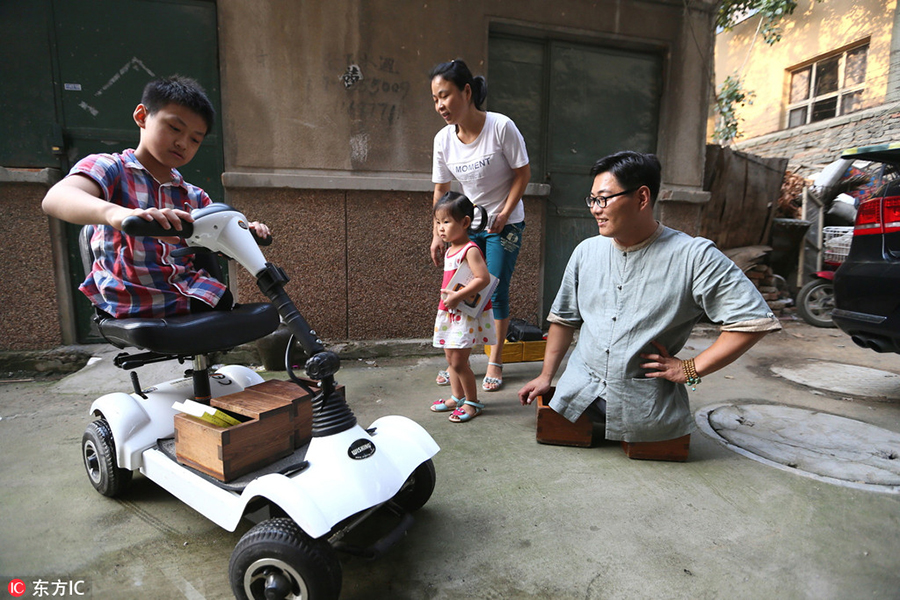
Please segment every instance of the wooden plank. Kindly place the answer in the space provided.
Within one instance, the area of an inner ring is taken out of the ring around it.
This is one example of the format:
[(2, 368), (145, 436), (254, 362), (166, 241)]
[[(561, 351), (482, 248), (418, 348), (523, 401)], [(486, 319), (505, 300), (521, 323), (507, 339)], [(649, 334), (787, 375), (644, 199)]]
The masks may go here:
[(718, 237), (721, 232), (719, 225), (725, 197), (724, 186), (727, 181), (725, 174), (724, 157), (724, 149), (719, 146), (708, 145), (707, 154), (704, 189), (710, 192), (710, 200), (701, 208), (701, 221), (699, 229), (700, 236), (711, 240), (721, 247)]
[(276, 380), (273, 379), (245, 388), (249, 390), (278, 397), (293, 396), (300, 396), (308, 393), (301, 387), (292, 381)]
[(758, 243), (763, 244), (768, 244), (770, 238), (772, 225), (778, 208), (778, 203), (780, 198), (789, 160), (785, 158), (770, 158), (765, 161), (767, 166), (771, 172), (770, 176), (767, 180), (766, 197), (769, 204), (768, 212), (764, 228)]
[(710, 192), (710, 200), (702, 207), (699, 235), (714, 241), (721, 250), (766, 243), (768, 238), (787, 163), (787, 159), (767, 159), (721, 147), (709, 145), (707, 149), (706, 166), (707, 171), (704, 175), (704, 189)]
[(736, 235), (735, 228), (745, 227), (751, 215), (742, 214), (743, 198), (747, 183), (747, 176), (746, 163), (736, 158), (734, 153), (729, 150), (727, 154), (728, 160), (726, 172), (725, 193), (724, 205), (719, 225), (722, 229), (720, 240), (720, 249), (737, 247), (743, 245), (734, 241)]
[(289, 411), (294, 397), (282, 397), (253, 391), (249, 387), (244, 391), (211, 399), (210, 406), (254, 419), (264, 418), (275, 412), (283, 410)]

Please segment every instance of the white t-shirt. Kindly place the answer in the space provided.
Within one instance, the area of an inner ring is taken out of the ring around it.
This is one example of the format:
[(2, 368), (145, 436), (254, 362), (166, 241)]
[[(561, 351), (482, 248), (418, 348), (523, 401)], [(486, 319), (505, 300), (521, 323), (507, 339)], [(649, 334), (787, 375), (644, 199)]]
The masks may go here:
[[(433, 173), (432, 178), (433, 184), (448, 183), (455, 179), (460, 182), (464, 194), (475, 204), (484, 207), (490, 215), (499, 213), (505, 204), (514, 176), (513, 170), (527, 165), (529, 161), (523, 137), (511, 119), (499, 113), (486, 112), (486, 119), (480, 135), (471, 144), (465, 144), (456, 136), (456, 125), (448, 125), (437, 133), (434, 139)], [(524, 221), (524, 207), (520, 198), (507, 223), (518, 223)]]

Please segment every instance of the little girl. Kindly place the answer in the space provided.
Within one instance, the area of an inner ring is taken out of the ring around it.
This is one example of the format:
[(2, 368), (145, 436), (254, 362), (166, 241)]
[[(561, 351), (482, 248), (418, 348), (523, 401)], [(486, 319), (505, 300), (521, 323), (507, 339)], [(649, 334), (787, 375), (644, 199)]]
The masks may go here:
[[(490, 284), (490, 276), (484, 256), (477, 244), (469, 239), (468, 230), (474, 220), (474, 205), (465, 195), (450, 191), (444, 194), (434, 206), (435, 230), (443, 242), (450, 244), (444, 256), (444, 273), (439, 306), (435, 323), (433, 343), (435, 347), (444, 348), (447, 361), (452, 395), (450, 400), (438, 400), (432, 404), (431, 410), (435, 412), (453, 411), (448, 420), (457, 423), (466, 422), (481, 414), (485, 406), (477, 401), (476, 380), (468, 361), (473, 346), (483, 344), (494, 345), (496, 340), (491, 302), (487, 303), (483, 311), (475, 318), (457, 310), (460, 303), (481, 291)], [(466, 286), (456, 291), (446, 288), (463, 261), (467, 263), (474, 276)]]

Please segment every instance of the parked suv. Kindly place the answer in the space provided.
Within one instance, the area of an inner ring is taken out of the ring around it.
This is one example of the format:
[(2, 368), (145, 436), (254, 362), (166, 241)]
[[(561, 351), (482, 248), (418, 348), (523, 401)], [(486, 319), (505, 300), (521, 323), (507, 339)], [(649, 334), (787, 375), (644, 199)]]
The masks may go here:
[(833, 321), (859, 345), (880, 352), (900, 352), (900, 142), (847, 150), (842, 157), (856, 161), (869, 161), (874, 164), (867, 170), (874, 174), (872, 192), (859, 203), (849, 255), (834, 275), (835, 307), (832, 313)]

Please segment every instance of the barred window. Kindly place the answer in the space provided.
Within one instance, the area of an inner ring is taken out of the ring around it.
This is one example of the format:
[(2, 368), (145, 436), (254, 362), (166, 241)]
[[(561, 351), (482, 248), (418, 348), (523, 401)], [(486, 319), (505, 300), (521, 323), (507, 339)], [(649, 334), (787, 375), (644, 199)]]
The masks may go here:
[(812, 64), (790, 71), (789, 102), (786, 115), (786, 126), (790, 128), (852, 113), (862, 108), (862, 96), (865, 89), (865, 80), (868, 44), (819, 59)]

